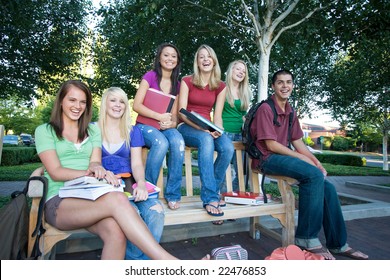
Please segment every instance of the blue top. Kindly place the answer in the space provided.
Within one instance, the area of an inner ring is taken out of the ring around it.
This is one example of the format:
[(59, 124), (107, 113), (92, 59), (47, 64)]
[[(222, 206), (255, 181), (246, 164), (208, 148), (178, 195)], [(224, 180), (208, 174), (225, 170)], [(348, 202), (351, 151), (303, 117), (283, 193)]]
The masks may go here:
[(115, 174), (124, 173), (132, 173), (131, 164), (131, 156), (130, 149), (131, 148), (139, 147), (143, 147), (145, 144), (143, 136), (141, 130), (137, 126), (133, 126), (130, 135), (130, 148), (124, 143), (119, 150), (117, 150), (114, 154), (110, 154), (103, 146), (102, 149), (102, 164), (104, 168), (111, 171)]

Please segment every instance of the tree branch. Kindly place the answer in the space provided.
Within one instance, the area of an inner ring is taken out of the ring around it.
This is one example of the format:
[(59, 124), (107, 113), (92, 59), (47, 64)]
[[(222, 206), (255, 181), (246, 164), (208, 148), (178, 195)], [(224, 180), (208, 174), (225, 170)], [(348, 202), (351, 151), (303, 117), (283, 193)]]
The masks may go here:
[[(294, 10), (296, 6), (299, 2), (301, 0), (295, 0), (290, 4), (288, 5), (286, 10), (277, 17), (270, 26), (270, 32), (273, 33), (274, 31), (281, 22)], [(274, 0), (272, 0), (274, 4), (275, 3)]]
[(255, 31), (251, 28), (249, 27), (241, 24), (235, 21), (230, 18), (226, 17), (226, 16), (219, 13), (217, 13), (211, 9), (208, 8), (193, 2), (188, 0), (186, 0), (186, 2), (192, 5), (205, 10), (214, 14), (230, 22), (234, 25), (238, 26), (247, 30), (250, 30)]
[[(335, 3), (339, 1), (337, 0), (333, 0), (333, 1), (324, 6), (320, 6), (313, 10), (308, 13), (305, 17), (298, 21), (288, 26), (281, 28), (274, 38), (273, 39), (269, 46), (270, 47), (272, 47), (281, 35), (282, 33), (299, 25), (303, 22), (307, 20), (315, 13), (321, 10), (323, 10)], [(288, 9), (277, 18), (272, 25), (272, 31), (276, 29), (277, 25), (279, 25), (282, 20), (286, 18), (287, 15), (291, 13), (300, 0), (294, 0), (294, 2), (290, 5)]]
[[(258, 47), (262, 48), (262, 44), (261, 40), (258, 40), (262, 37), (261, 26), (260, 22), (256, 20), (256, 16), (250, 11), (244, 0), (241, 0), (241, 2), (243, 6), (245, 11), (249, 17), (252, 21), (255, 29), (255, 34), (256, 42), (259, 43)], [(257, 1), (255, 1), (256, 3), (256, 7), (257, 5)]]

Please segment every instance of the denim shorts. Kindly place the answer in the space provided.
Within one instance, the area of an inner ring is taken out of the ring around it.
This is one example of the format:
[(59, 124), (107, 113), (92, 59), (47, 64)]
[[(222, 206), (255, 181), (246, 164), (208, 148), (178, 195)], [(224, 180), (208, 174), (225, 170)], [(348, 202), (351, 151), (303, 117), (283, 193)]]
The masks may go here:
[(44, 207), (45, 219), (46, 222), (55, 227), (56, 227), (56, 218), (57, 214), (56, 212), (62, 200), (58, 195), (57, 195), (53, 197), (46, 202)]

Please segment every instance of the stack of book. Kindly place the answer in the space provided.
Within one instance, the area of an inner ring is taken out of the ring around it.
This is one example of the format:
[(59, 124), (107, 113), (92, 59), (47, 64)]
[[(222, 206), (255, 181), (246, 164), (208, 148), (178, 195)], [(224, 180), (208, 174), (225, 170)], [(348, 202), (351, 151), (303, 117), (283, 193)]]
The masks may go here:
[(88, 176), (82, 176), (65, 182), (63, 187), (60, 188), (59, 193), (59, 197), (64, 198), (71, 197), (75, 198), (79, 198), (91, 200), (95, 200), (101, 196), (109, 192), (115, 191), (124, 192), (124, 184), (118, 187), (112, 185), (108, 183), (105, 179), (100, 180), (94, 177)]
[[(247, 205), (259, 205), (264, 204), (264, 198), (262, 193), (247, 192), (243, 192), (240, 191), (236, 192), (228, 192), (222, 193), (222, 197), (223, 196), (226, 203), (240, 204)], [(267, 195), (268, 203), (270, 200), (270, 196)]]

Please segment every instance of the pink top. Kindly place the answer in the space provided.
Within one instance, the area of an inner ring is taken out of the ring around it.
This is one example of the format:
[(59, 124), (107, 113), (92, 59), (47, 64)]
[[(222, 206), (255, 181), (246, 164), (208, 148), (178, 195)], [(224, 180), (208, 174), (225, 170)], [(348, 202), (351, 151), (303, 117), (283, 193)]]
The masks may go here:
[[(160, 87), (158, 83), (158, 80), (157, 73), (153, 70), (149, 71), (141, 78), (148, 82), (150, 88), (155, 88), (153, 89), (159, 90), (161, 91)], [(178, 88), (177, 92), (179, 92), (180, 88), (180, 82), (178, 82)]]

